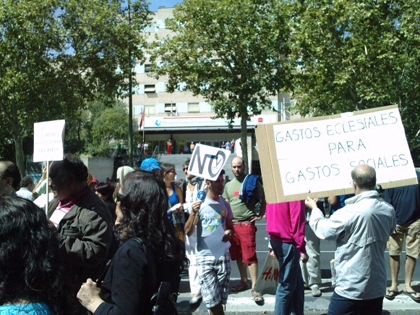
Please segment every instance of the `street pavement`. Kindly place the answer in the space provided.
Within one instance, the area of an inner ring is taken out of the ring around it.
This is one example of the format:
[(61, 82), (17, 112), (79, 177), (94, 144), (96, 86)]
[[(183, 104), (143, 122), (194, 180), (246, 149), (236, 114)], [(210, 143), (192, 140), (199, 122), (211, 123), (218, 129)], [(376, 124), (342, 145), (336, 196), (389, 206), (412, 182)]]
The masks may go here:
[[(264, 304), (259, 305), (251, 299), (251, 289), (238, 293), (231, 293), (227, 302), (225, 314), (274, 314), (275, 295), (264, 295)], [(306, 315), (319, 315), (327, 313), (329, 302), (333, 291), (330, 286), (331, 282), (327, 279), (323, 279), (324, 282), (321, 288), (322, 296), (317, 298), (311, 296), (311, 290), (305, 290), (305, 302), (304, 307)], [(383, 315), (393, 314), (394, 315), (404, 314), (409, 315), (420, 315), (420, 304), (413, 301), (406, 295), (400, 293), (392, 302), (384, 299), (383, 310)], [(178, 299), (178, 310), (181, 315), (193, 314), (194, 315), (209, 314), (203, 303), (194, 307), (189, 306), (189, 301), (191, 297), (189, 291), (189, 286), (187, 278), (182, 280), (181, 287), (181, 293)], [(239, 279), (231, 279), (231, 287), (239, 283)], [(418, 283), (415, 289), (420, 289)], [(399, 289), (402, 290), (401, 284)]]
[[(329, 267), (329, 262), (333, 258), (335, 246), (334, 242), (321, 241), (321, 270), (323, 284), (320, 288), (322, 292), (322, 296), (317, 298), (311, 296), (311, 290), (305, 290), (305, 302), (304, 307), (306, 315), (316, 315), (326, 314), (328, 309), (329, 301), (333, 291), (331, 287), (331, 275)], [(274, 295), (264, 295), (264, 303), (259, 305), (251, 299), (251, 289), (238, 293), (230, 293), (226, 307), (225, 314), (273, 314), (275, 299)], [(384, 298), (383, 315), (420, 315), (420, 303), (414, 302), (411, 298), (404, 294), (399, 294), (392, 302)], [(187, 273), (184, 273), (181, 281), (180, 290), (177, 307), (180, 315), (194, 315), (209, 314), (203, 303), (194, 307), (189, 306), (189, 299), (191, 298)], [(257, 252), (259, 261), (262, 265), (268, 252), (268, 238), (265, 230), (266, 222), (263, 220), (257, 223)], [(231, 287), (236, 286), (240, 280), (236, 263), (232, 261)], [(404, 277), (404, 268), (405, 256), (401, 256), (401, 270), (399, 276), (399, 290), (403, 291)], [(413, 286), (416, 291), (420, 291), (420, 274), (417, 267), (413, 279)], [(385, 255), (387, 265), (388, 279), (390, 280), (389, 270), (389, 256), (387, 252)], [(388, 280), (388, 286), (391, 284)]]

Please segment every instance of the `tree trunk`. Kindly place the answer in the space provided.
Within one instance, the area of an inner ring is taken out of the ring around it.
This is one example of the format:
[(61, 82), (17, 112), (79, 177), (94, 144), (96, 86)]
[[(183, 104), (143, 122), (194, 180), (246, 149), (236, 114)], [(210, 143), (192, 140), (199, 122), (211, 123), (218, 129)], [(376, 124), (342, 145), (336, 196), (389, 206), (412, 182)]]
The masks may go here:
[(12, 134), (15, 144), (15, 156), (16, 164), (18, 167), (20, 171), (21, 177), (27, 176), (26, 175), (26, 167), (23, 148), (22, 137), (20, 133), (21, 129), (19, 125), (18, 116), (18, 108), (16, 104), (17, 103), (13, 103), (11, 107), (11, 115), (10, 119)]
[(20, 171), (21, 177), (27, 176), (26, 175), (26, 166), (24, 153), (23, 149), (22, 138), (18, 135), (14, 134), (13, 136), (15, 144), (15, 152), (16, 164), (18, 167)]
[(245, 108), (245, 111), (241, 113), (241, 145), (242, 157), (244, 161), (247, 172), (250, 172), (250, 167), (248, 161), (247, 141), (247, 120), (248, 116)]

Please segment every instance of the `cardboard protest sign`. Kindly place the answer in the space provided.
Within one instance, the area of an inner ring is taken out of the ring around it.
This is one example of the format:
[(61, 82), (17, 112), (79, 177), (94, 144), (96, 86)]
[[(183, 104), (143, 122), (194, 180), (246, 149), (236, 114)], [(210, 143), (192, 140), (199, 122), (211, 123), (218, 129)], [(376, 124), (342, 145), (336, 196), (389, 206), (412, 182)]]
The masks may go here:
[(65, 120), (56, 120), (54, 121), (50, 121), (34, 123), (34, 149), (33, 160), (34, 162), (53, 161), (63, 160), (63, 144), (64, 132)]
[(260, 161), (266, 198), (268, 203), (273, 203), (305, 199), (308, 195), (314, 197), (322, 197), (352, 193), (351, 169), (360, 164), (367, 164), (375, 168), (377, 175), (377, 183), (386, 188), (417, 184), (417, 179), (400, 114), (397, 105), (378, 108), (324, 117), (318, 117), (257, 126), (256, 135), (260, 157)]
[(207, 179), (212, 181), (217, 180), (219, 174), (224, 167), (231, 153), (229, 150), (219, 148), (205, 145), (201, 144), (197, 144), (195, 147), (190, 160), (188, 172), (193, 175)]

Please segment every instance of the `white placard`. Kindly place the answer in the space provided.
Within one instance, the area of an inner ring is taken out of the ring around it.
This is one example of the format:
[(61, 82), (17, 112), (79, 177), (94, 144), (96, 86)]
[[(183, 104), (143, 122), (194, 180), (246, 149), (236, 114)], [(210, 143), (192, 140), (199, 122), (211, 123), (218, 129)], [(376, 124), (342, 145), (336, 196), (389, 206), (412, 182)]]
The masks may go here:
[(50, 121), (34, 123), (34, 149), (33, 160), (34, 162), (53, 161), (63, 160), (63, 144), (64, 132), (65, 120), (53, 120), (55, 121)]
[(195, 147), (190, 160), (188, 172), (193, 175), (207, 179), (212, 181), (217, 180), (218, 176), (220, 172), (224, 167), (231, 153), (230, 150), (227, 150), (201, 144), (197, 144)]
[(225, 254), (229, 249), (231, 245), (230, 241), (226, 242), (221, 241), (225, 235), (224, 230), (222, 225), (220, 225), (219, 228), (214, 231), (208, 236), (204, 238), (204, 241), (209, 249), (214, 256), (217, 259), (225, 255)]
[(376, 169), (378, 183), (387, 183), (416, 177), (415, 171), (398, 108), (393, 108), (359, 115), (344, 114), (339, 118), (335, 118), (286, 124), (280, 124), (273, 126), (275, 148), (284, 196), (351, 188), (351, 169), (360, 164), (368, 164)]

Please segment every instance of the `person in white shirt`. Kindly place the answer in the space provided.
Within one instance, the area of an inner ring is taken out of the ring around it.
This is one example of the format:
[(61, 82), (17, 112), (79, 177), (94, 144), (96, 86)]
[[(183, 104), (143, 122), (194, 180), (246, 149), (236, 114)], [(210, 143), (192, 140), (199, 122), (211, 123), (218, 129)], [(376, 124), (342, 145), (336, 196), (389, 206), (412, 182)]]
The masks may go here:
[(35, 187), (35, 185), (33, 180), (30, 176), (27, 176), (23, 177), (20, 183), (20, 188), (16, 193), (19, 197), (33, 201), (34, 199), (34, 197), (32, 192)]
[[(203, 178), (197, 177), (189, 173), (188, 170), (190, 159), (187, 159), (182, 166), (185, 176), (185, 181), (182, 186), (183, 193), (185, 202), (184, 207), (189, 216), (194, 211), (198, 211), (202, 203), (197, 196), (200, 191), (207, 193), (207, 187)], [(196, 227), (191, 235), (185, 235), (185, 246), (187, 258), (189, 259), (189, 280), (192, 297), (189, 302), (192, 306), (197, 304), (202, 301), (201, 286), (198, 274), (196, 255), (197, 234)]]
[(231, 269), (230, 264), (229, 244), (227, 244), (231, 239), (234, 233), (232, 220), (233, 214), (229, 204), (224, 199), (221, 195), (223, 193), (224, 183), (223, 179), (224, 171), (222, 170), (215, 181), (209, 180), (205, 180), (208, 188), (206, 197), (201, 206), (193, 209), (185, 225), (186, 234), (190, 236), (197, 228), (197, 236), (196, 255), (198, 274), (200, 281), (202, 298), (208, 310), (210, 315), (225, 315), (223, 304), (224, 306), (227, 302)]
[(384, 253), (388, 239), (395, 227), (395, 212), (392, 206), (379, 197), (379, 193), (375, 190), (376, 186), (376, 174), (375, 169), (367, 165), (358, 165), (351, 173), (355, 196), (346, 200), (346, 206), (335, 213), (328, 219), (324, 218), (323, 213), (317, 208), (316, 199), (306, 198), (306, 206), (312, 209), (309, 224), (319, 239), (336, 240), (337, 244), (335, 255), (336, 279), (336, 286), (329, 305), (328, 315), (340, 315), (344, 314), (353, 315), (361, 314), (382, 315), (382, 307), (387, 285), (387, 279)]

